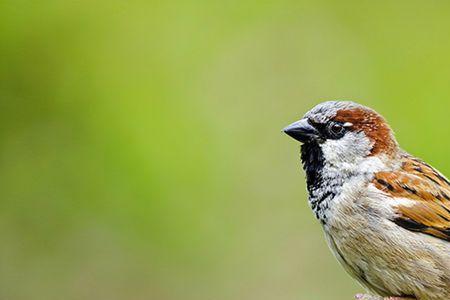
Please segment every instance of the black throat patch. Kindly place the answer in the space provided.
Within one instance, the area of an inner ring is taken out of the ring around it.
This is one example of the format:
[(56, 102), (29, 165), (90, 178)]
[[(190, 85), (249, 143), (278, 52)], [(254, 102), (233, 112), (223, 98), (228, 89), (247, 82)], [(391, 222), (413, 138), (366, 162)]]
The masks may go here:
[(314, 141), (306, 143), (301, 146), (301, 160), (306, 174), (307, 188), (309, 195), (309, 203), (317, 219), (323, 224), (327, 224), (327, 213), (331, 201), (338, 193), (340, 189), (341, 181), (336, 179), (336, 177), (324, 174), (325, 160), (321, 147), (317, 142)]
[(304, 170), (306, 174), (307, 188), (310, 195), (311, 195), (314, 189), (318, 187), (322, 184), (322, 171), (324, 167), (324, 158), (322, 150), (318, 143), (314, 141), (303, 144), (301, 147), (301, 159)]

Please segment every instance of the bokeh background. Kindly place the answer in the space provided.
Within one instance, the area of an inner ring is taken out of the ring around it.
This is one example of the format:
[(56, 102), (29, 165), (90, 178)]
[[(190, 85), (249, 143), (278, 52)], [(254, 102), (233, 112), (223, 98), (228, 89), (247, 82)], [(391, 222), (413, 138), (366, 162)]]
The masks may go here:
[(0, 300), (38, 299), (265, 300), (351, 299), (361, 288), (345, 274), (328, 250), (320, 228), (307, 206), (303, 172), (299, 166), (299, 145), (279, 131), (323, 99), (351, 99), (370, 106), (382, 113), (390, 122), (404, 148), (450, 174), (450, 117), (450, 1), (233, 1), (119, 1), (115, 0), (43, 1), (2, 0), (0, 10)]

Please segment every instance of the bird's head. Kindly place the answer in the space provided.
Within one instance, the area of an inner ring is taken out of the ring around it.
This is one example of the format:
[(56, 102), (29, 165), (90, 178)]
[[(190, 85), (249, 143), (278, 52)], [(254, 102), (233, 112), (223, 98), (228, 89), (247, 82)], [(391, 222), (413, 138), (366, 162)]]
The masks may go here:
[(365, 158), (376, 156), (390, 158), (394, 156), (398, 151), (398, 146), (392, 131), (382, 116), (370, 108), (348, 101), (327, 101), (316, 106), (304, 115), (302, 119), (286, 127), (283, 131), (293, 138), (303, 143), (302, 150), (302, 161), (307, 164), (309, 159), (317, 159), (318, 154), (322, 155), (323, 160), (330, 163), (352, 163), (360, 161)]

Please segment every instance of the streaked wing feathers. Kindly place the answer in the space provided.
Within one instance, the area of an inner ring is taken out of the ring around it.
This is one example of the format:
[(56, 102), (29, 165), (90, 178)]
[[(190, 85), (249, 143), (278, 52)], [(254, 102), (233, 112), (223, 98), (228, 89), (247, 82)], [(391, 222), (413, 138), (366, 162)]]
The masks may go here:
[(444, 176), (430, 166), (418, 159), (409, 156), (405, 156), (400, 170), (393, 172), (382, 172), (376, 173), (373, 182), (377, 188), (389, 194), (395, 198), (410, 199), (411, 203), (398, 202), (397, 210), (398, 217), (393, 221), (398, 225), (410, 230), (425, 233), (446, 240), (450, 241), (450, 183)]

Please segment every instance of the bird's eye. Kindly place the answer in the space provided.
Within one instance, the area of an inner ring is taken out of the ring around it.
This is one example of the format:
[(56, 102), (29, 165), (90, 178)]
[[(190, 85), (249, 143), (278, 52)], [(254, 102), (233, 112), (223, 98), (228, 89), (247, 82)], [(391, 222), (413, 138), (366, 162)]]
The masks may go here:
[(330, 132), (334, 138), (338, 138), (342, 137), (345, 132), (345, 129), (343, 125), (339, 123), (331, 123), (329, 127)]

